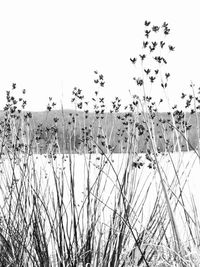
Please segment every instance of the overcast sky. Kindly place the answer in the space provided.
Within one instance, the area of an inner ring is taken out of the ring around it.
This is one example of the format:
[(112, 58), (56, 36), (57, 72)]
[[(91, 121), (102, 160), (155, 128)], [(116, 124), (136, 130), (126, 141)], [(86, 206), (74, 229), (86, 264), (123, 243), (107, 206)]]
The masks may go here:
[[(188, 90), (191, 79), (197, 86), (200, 86), (200, 32), (199, 1), (171, 0), (165, 1), (159, 0), (133, 1), (125, 0), (121, 1), (115, 0), (82, 0), (78, 1), (74, 0), (12, 0), (0, 1), (0, 109), (5, 102), (5, 90), (10, 89), (13, 82), (17, 84), (18, 90), (27, 89), (28, 110), (44, 110), (48, 101), (48, 97), (52, 96), (58, 103), (58, 109), (61, 98), (65, 108), (70, 107), (70, 100), (71, 92), (75, 86), (80, 87), (90, 97), (95, 88), (93, 71), (97, 70), (104, 74), (106, 83), (101, 93), (111, 100), (116, 94), (127, 101), (130, 97), (128, 90), (135, 91), (135, 84), (133, 80), (135, 69), (129, 59), (137, 55), (142, 45), (144, 29), (144, 20), (150, 20), (154, 24), (160, 24), (166, 21), (171, 29), (171, 35), (169, 39), (176, 48), (174, 53), (169, 55), (169, 63), (168, 70), (172, 76), (168, 89), (168, 94), (174, 103), (179, 102), (178, 98), (183, 90)], [(152, 95), (162, 96), (162, 92), (158, 90)]]

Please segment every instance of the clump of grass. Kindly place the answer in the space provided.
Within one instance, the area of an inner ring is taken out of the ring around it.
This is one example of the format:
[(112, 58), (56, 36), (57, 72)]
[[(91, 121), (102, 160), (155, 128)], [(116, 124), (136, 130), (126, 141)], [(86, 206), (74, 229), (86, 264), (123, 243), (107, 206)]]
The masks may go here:
[[(94, 97), (88, 102), (81, 89), (75, 87), (72, 93), (72, 101), (75, 106), (74, 111), (66, 114), (62, 107), (52, 119), (52, 113), (56, 104), (50, 97), (44, 123), (40, 122), (37, 124), (32, 113), (25, 111), (26, 104), (24, 89), (20, 98), (15, 97), (16, 84), (12, 84), (12, 91), (7, 91), (6, 98), (7, 102), (4, 109), (0, 124), (1, 147), (0, 152), (1, 199), (0, 204), (0, 266), (121, 266), (199, 266), (199, 222), (197, 209), (192, 194), (191, 199), (192, 209), (189, 209), (184, 191), (192, 169), (199, 154), (199, 146), (195, 147), (189, 135), (193, 125), (189, 123), (194, 113), (197, 127), (195, 134), (199, 138), (199, 99), (196, 95), (194, 86), (192, 86), (192, 95), (182, 94), (181, 98), (186, 101), (186, 108), (191, 108), (190, 114), (169, 105), (169, 112), (163, 116), (157, 110), (163, 99), (156, 103), (149, 94), (156, 82), (165, 92), (171, 73), (162, 70), (167, 65), (167, 60), (162, 54), (165, 48), (171, 53), (175, 48), (165, 40), (170, 31), (167, 22), (158, 27), (145, 20), (145, 39), (142, 45), (142, 52), (138, 58), (131, 58), (132, 65), (140, 64), (141, 75), (133, 77), (136, 85), (143, 90), (143, 96), (132, 95), (130, 104), (123, 109), (122, 99), (115, 97), (110, 112), (106, 112), (105, 99), (101, 95), (101, 87), (106, 86), (104, 76), (96, 70), (94, 80), (95, 86)], [(194, 159), (184, 163), (183, 145), (187, 151), (193, 150)], [(93, 106), (93, 112), (89, 111), (89, 105)], [(46, 123), (51, 116), (51, 125)], [(179, 232), (183, 230), (186, 238)]]

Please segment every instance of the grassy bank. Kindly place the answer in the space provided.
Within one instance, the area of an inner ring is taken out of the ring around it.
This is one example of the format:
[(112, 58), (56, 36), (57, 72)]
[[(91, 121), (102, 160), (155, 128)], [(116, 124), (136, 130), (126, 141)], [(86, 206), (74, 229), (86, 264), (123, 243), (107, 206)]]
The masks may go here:
[[(106, 144), (110, 147), (114, 148), (114, 153), (119, 153), (126, 152), (128, 148), (127, 140), (130, 133), (130, 125), (135, 132), (135, 139), (137, 136), (137, 153), (145, 153), (148, 147), (148, 130), (144, 121), (142, 113), (137, 111), (117, 112), (112, 111), (108, 112), (104, 112), (99, 116), (93, 112), (78, 110), (80, 111), (70, 110), (57, 110), (47, 111), (49, 110), (42, 112), (31, 112), (31, 118), (29, 121), (29, 134), (32, 141), (37, 135), (37, 142), (35, 142), (35, 148), (33, 145), (34, 152), (44, 154), (49, 152), (49, 141), (53, 133), (56, 132), (59, 149), (60, 153), (83, 153), (84, 151), (83, 140), (85, 132), (90, 129), (94, 140), (100, 140), (99, 142), (105, 153), (106, 149), (105, 146), (101, 145), (101, 140), (103, 137), (99, 135), (99, 130), (101, 131), (109, 143)], [(184, 112), (176, 108), (176, 109), (171, 112), (155, 112), (153, 120), (153, 129), (157, 146), (161, 153), (166, 151), (166, 140), (170, 151), (177, 151), (177, 144), (179, 143), (182, 151), (188, 151), (192, 150), (198, 146), (198, 140), (197, 123), (196, 118), (197, 114), (187, 110)], [(173, 119), (175, 122), (175, 126), (180, 132), (178, 135), (178, 140), (173, 125)], [(4, 112), (2, 112), (0, 118), (3, 122), (4, 118)], [(26, 117), (27, 112), (23, 112), (22, 118)], [(99, 129), (99, 125), (101, 125), (101, 129)], [(199, 112), (198, 114), (198, 121), (199, 119)]]

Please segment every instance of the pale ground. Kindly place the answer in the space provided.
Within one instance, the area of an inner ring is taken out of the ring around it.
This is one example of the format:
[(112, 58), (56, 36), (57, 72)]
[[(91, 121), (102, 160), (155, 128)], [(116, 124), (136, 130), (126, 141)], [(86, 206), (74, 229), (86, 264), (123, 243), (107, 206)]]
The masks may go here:
[[(101, 179), (101, 186), (97, 198), (101, 200), (100, 210), (96, 211), (101, 215), (101, 221), (106, 223), (109, 217), (110, 210), (109, 207), (113, 207), (113, 201), (115, 197), (115, 193), (119, 190), (119, 185), (116, 177), (116, 173), (121, 181), (124, 172), (127, 155), (123, 154), (114, 154), (111, 160), (115, 173), (109, 163), (105, 166), (103, 174), (100, 177), (98, 176), (99, 170), (98, 166), (101, 160), (96, 160), (97, 155), (93, 155), (89, 161), (89, 156), (79, 155), (72, 155), (72, 159), (74, 172), (75, 182), (74, 186), (77, 201), (76, 202), (77, 206), (82, 204), (85, 198), (86, 181), (89, 162), (91, 163), (90, 178), (90, 187), (99, 179)], [(182, 188), (185, 183), (183, 194), (186, 206), (193, 217), (193, 211), (191, 203), (191, 194), (197, 206), (198, 213), (200, 216), (200, 203), (199, 199), (200, 181), (199, 175), (200, 169), (200, 165), (199, 160), (194, 152), (171, 154), (174, 164), (174, 168), (170, 160), (169, 156), (160, 156), (159, 160), (165, 185), (169, 185), (171, 180), (175, 178), (176, 184), (180, 183)], [(57, 160), (50, 164), (51, 160), (47, 157), (39, 155), (35, 155), (30, 161), (32, 168), (25, 175), (26, 179), (31, 176), (30, 182), (33, 186), (38, 188), (38, 191), (46, 197), (49, 201), (48, 208), (52, 207), (52, 200), (57, 201), (53, 196), (55, 193), (55, 183), (52, 165), (56, 174), (56, 178), (58, 182), (64, 181), (64, 201), (66, 206), (70, 211), (70, 184), (69, 157), (65, 154), (65, 161), (62, 163), (62, 157), (58, 156)], [(158, 173), (151, 169), (147, 168), (147, 161), (142, 154), (142, 158), (146, 164), (140, 169), (132, 169), (130, 177), (133, 179), (129, 186), (130, 192), (134, 192), (135, 204), (140, 191), (143, 192), (140, 196), (138, 201), (136, 207), (143, 205), (143, 212), (138, 222), (141, 229), (145, 227), (145, 223), (151, 213), (160, 183), (160, 179)], [(12, 175), (11, 167), (7, 160), (3, 160), (0, 165), (0, 171), (1, 191), (0, 200), (2, 204), (5, 192), (5, 181), (11, 179)], [(185, 225), (182, 221), (183, 212), (178, 209), (175, 213), (177, 226), (182, 238), (187, 239), (187, 235), (185, 229)], [(142, 203), (144, 195), (150, 184), (150, 187), (148, 196), (144, 205)], [(20, 171), (19, 166), (23, 164), (23, 159), (15, 169), (16, 176), (20, 175)], [(175, 190), (172, 184), (171, 188), (178, 196), (179, 186)], [(175, 166), (179, 180), (179, 182), (176, 178)], [(90, 191), (95, 194), (94, 188)], [(102, 203), (107, 203), (106, 208)], [(35, 162), (35, 167), (33, 167), (33, 162)], [(49, 198), (49, 191), (51, 195)], [(174, 206), (173, 202), (170, 203)]]

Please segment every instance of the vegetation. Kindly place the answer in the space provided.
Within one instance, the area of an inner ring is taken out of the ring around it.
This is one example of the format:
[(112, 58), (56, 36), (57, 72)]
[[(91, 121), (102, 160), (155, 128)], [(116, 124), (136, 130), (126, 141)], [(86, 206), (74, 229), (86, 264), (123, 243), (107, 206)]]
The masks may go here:
[[(122, 101), (117, 97), (113, 100), (111, 112), (106, 112), (104, 100), (99, 91), (105, 84), (103, 75), (95, 71), (95, 87), (94, 96), (89, 103), (81, 89), (75, 88), (72, 93), (72, 101), (75, 106), (74, 111), (54, 110), (55, 102), (50, 98), (45, 113), (33, 113), (25, 111), (26, 103), (24, 89), (21, 98), (15, 99), (16, 84), (13, 84), (11, 91), (7, 91), (5, 107), (1, 115), (0, 130), (0, 176), (1, 181), (0, 218), (0, 266), (103, 266), (148, 266), (199, 266), (200, 224), (196, 205), (191, 193), (190, 200), (192, 210), (188, 208), (187, 199), (184, 192), (193, 164), (183, 164), (184, 151), (192, 150), (197, 159), (200, 159), (199, 128), (200, 90), (196, 94), (195, 86), (191, 84), (191, 94), (180, 96), (185, 102), (186, 111), (179, 110), (177, 106), (169, 107), (169, 113), (158, 113), (158, 107), (163, 99), (156, 104), (147, 92), (156, 82), (165, 92), (171, 75), (164, 71), (167, 61), (163, 55), (165, 50), (172, 52), (175, 48), (165, 40), (170, 32), (167, 22), (158, 27), (145, 20), (145, 38), (141, 53), (138, 58), (131, 58), (131, 63), (135, 66), (138, 62), (141, 72), (139, 76), (133, 78), (136, 85), (143, 90), (143, 98), (132, 94), (130, 105), (122, 108)], [(180, 235), (178, 217), (181, 217), (185, 235)], [(180, 161), (175, 160), (173, 151), (178, 153)], [(89, 105), (93, 106), (93, 112), (89, 112)], [(116, 152), (120, 153), (117, 159)], [(151, 196), (153, 191), (155, 199)], [(167, 172), (171, 169), (171, 175)], [(147, 209), (149, 213), (144, 215)]]
[[(84, 127), (89, 128), (92, 124), (93, 132), (93, 138), (97, 140), (98, 136), (99, 121), (94, 112), (87, 112), (85, 117), (85, 111), (63, 110), (52, 110), (51, 112), (47, 111), (41, 112), (32, 112), (32, 119), (30, 122), (30, 130), (32, 138), (36, 133), (41, 132), (37, 144), (38, 151), (35, 146), (35, 152), (43, 154), (48, 153), (48, 144), (49, 134), (51, 127), (56, 127), (58, 140), (59, 149), (61, 153), (84, 153), (81, 137), (84, 131)], [(196, 129), (197, 124), (196, 119), (196, 115), (191, 111), (180, 111), (174, 108), (173, 113), (169, 112), (158, 112), (154, 114), (155, 116), (153, 121), (156, 141), (156, 145), (161, 152), (166, 152), (166, 142), (162, 137), (164, 128), (166, 138), (170, 151), (177, 151), (178, 147), (173, 146), (179, 142), (182, 151), (188, 151), (192, 150), (198, 146), (198, 135)], [(128, 146), (127, 140), (129, 134), (127, 124), (135, 123), (138, 141), (137, 147), (137, 151), (144, 154), (148, 147), (148, 142), (147, 138), (148, 132), (146, 129), (144, 120), (140, 112), (128, 112), (105, 112), (101, 119), (101, 127), (106, 135), (110, 137), (110, 146), (114, 147), (114, 153), (120, 153), (126, 151)], [(174, 118), (176, 127), (181, 130), (178, 136), (178, 142), (174, 133), (174, 129), (172, 126), (172, 115)], [(63, 124), (66, 126), (65, 135), (63, 135)], [(76, 129), (75, 126), (75, 117), (76, 119)], [(56, 118), (57, 123), (53, 122)], [(1, 117), (3, 120), (3, 112)], [(69, 144), (69, 140), (71, 140), (71, 144)], [(84, 119), (87, 115), (87, 120)]]

